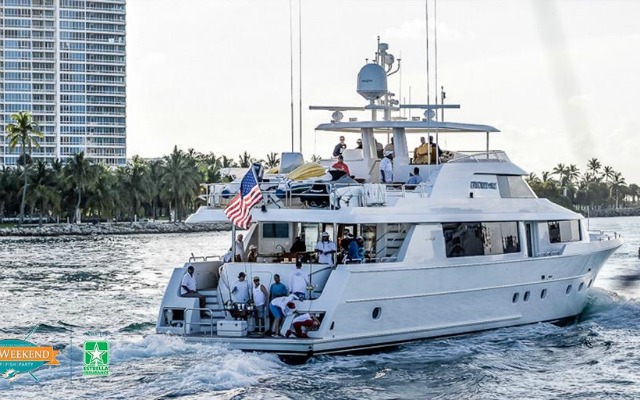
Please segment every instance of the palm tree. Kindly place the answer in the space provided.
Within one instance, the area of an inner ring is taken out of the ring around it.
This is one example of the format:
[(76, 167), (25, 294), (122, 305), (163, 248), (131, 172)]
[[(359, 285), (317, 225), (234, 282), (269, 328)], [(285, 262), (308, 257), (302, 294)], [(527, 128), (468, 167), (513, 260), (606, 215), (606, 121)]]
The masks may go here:
[(43, 138), (44, 134), (37, 130), (38, 125), (29, 112), (21, 111), (10, 116), (16, 122), (7, 124), (6, 132), (8, 132), (7, 139), (9, 143), (9, 149), (12, 150), (19, 144), (21, 148), (21, 157), (23, 165), (24, 184), (22, 188), (22, 198), (20, 208), (20, 223), (24, 222), (24, 214), (26, 202), (26, 194), (28, 183), (28, 175), (27, 171), (33, 147), (39, 148), (38, 140)]
[(613, 194), (615, 203), (615, 207), (617, 210), (618, 206), (619, 196), (619, 191), (620, 193), (621, 189), (626, 188), (626, 184), (625, 179), (620, 172), (615, 172), (611, 180), (611, 190)]
[(134, 155), (131, 162), (125, 169), (125, 179), (122, 183), (125, 191), (130, 198), (131, 202), (130, 205), (132, 208), (131, 216), (135, 219), (139, 210), (141, 204), (146, 198), (148, 191), (149, 180), (147, 166), (139, 156)]
[(197, 196), (199, 189), (199, 185), (202, 179), (194, 159), (189, 157), (175, 146), (173, 151), (170, 155), (165, 157), (165, 168), (162, 180), (164, 187), (168, 189), (168, 195), (173, 203), (175, 208), (175, 216), (174, 220), (181, 220), (182, 216), (183, 206), (189, 198)]
[(92, 173), (91, 165), (92, 163), (89, 159), (85, 158), (84, 152), (81, 152), (74, 155), (68, 162), (65, 167), (65, 174), (68, 182), (75, 190), (77, 194), (77, 201), (75, 207), (75, 213), (74, 220), (77, 224), (81, 222), (81, 215), (80, 211), (82, 196), (87, 184), (90, 182)]
[(267, 157), (266, 164), (268, 168), (273, 168), (279, 165), (280, 161), (279, 156), (278, 158), (278, 153), (272, 152), (267, 155)]
[(118, 195), (116, 191), (116, 185), (115, 176), (109, 168), (103, 164), (93, 164), (91, 167), (94, 178), (86, 193), (86, 205), (93, 217), (97, 213), (98, 218), (106, 217), (107, 219), (112, 218), (116, 207), (117, 200), (123, 197)]
[(29, 202), (31, 205), (31, 215), (36, 207), (38, 209), (41, 222), (44, 213), (48, 213), (59, 207), (60, 198), (60, 194), (56, 187), (56, 183), (53, 170), (42, 160), (37, 160), (31, 179), (33, 183), (33, 194)]
[(160, 202), (160, 196), (162, 187), (161, 183), (164, 167), (164, 160), (153, 160), (148, 162), (148, 168), (149, 180), (147, 188), (147, 199), (151, 201), (152, 214), (152, 218), (155, 222), (158, 216), (158, 212), (157, 209)]
[(616, 172), (613, 168), (609, 166), (605, 166), (603, 169), (603, 178), (604, 176), (605, 180), (610, 181), (612, 180)]
[(640, 187), (636, 184), (635, 183), (629, 185), (629, 195), (632, 196), (633, 201), (634, 205), (637, 203), (637, 199), (640, 195)]
[(6, 208), (12, 209), (11, 205), (16, 202), (16, 195), (20, 190), (20, 177), (17, 170), (3, 166), (0, 177), (0, 216), (4, 216)]
[(587, 165), (587, 169), (592, 172), (594, 176), (599, 176), (600, 169), (602, 166), (600, 162), (597, 158), (592, 158), (588, 160)]
[(244, 152), (244, 153), (239, 155), (239, 159), (238, 163), (241, 168), (247, 168), (251, 167), (252, 163), (256, 161), (255, 159), (251, 157), (252, 156), (245, 151)]
[(222, 168), (229, 168), (234, 167), (237, 165), (233, 160), (233, 159), (226, 157), (228, 156), (223, 155), (220, 160), (220, 164)]

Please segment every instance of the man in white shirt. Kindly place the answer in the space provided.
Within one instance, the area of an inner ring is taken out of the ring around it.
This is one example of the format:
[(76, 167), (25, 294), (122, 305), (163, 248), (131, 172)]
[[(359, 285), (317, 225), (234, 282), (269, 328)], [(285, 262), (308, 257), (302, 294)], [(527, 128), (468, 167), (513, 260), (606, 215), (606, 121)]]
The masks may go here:
[(299, 300), (297, 296), (292, 294), (288, 296), (276, 298), (271, 301), (269, 307), (272, 314), (274, 318), (272, 329), (273, 334), (279, 336), (283, 336), (280, 332), (281, 326), (281, 322), (283, 318), (294, 313), (297, 307), (293, 300)]
[(392, 166), (393, 152), (391, 151), (384, 151), (384, 158), (379, 162), (380, 177), (381, 183), (393, 183), (393, 164)]
[(321, 233), (321, 241), (317, 242), (315, 249), (316, 253), (318, 253), (318, 262), (321, 264), (325, 264), (334, 265), (333, 260), (333, 254), (336, 253), (336, 244), (330, 240), (329, 234), (326, 232)]
[(242, 234), (238, 234), (236, 239), (235, 246), (235, 261), (245, 261), (245, 251), (244, 247), (243, 236)]
[(306, 300), (306, 296), (307, 288), (309, 285), (309, 281), (308, 276), (301, 271), (302, 263), (300, 255), (296, 263), (296, 270), (291, 274), (290, 279), (290, 286), (289, 284), (290, 293), (295, 295), (302, 300)]
[(206, 297), (203, 295), (198, 293), (196, 289), (196, 282), (195, 277), (193, 277), (194, 270), (193, 266), (189, 265), (186, 272), (183, 277), (181, 282), (180, 293), (181, 297), (199, 297), (199, 308), (205, 308), (206, 304)]
[(246, 303), (249, 301), (250, 285), (248, 281), (246, 281), (246, 275), (244, 272), (240, 272), (237, 280), (233, 283), (231, 292), (232, 300), (236, 303)]
[(260, 283), (260, 279), (257, 275), (253, 279), (254, 286), (252, 287), (253, 293), (255, 326), (255, 332), (264, 332), (266, 325), (266, 309), (268, 298), (268, 292), (265, 286)]

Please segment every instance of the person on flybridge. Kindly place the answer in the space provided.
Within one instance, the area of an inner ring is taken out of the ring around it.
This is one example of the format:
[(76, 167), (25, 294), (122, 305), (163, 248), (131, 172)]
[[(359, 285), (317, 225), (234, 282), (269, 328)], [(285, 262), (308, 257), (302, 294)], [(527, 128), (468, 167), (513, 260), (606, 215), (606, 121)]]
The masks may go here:
[(380, 179), (382, 183), (393, 183), (393, 166), (392, 162), (393, 158), (393, 151), (384, 151), (384, 158), (380, 162), (379, 168), (380, 172)]
[(347, 146), (345, 142), (345, 138), (344, 136), (340, 136), (339, 140), (341, 140), (339, 142), (334, 148), (332, 155), (335, 159), (336, 158), (341, 155), (342, 155), (343, 151), (347, 148)]

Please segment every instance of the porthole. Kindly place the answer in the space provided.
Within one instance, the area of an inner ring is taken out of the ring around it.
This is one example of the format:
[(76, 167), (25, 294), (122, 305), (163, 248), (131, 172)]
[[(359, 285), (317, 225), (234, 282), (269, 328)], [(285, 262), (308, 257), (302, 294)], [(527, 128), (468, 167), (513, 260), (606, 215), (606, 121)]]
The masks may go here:
[(523, 299), (524, 302), (527, 302), (529, 300), (530, 296), (530, 292), (528, 291), (527, 290), (524, 294)]
[(590, 279), (590, 280), (587, 286), (589, 288), (592, 286), (593, 280), (594, 279)]
[(583, 290), (584, 286), (584, 282), (581, 282), (578, 289), (579, 292)]
[(541, 299), (545, 299), (547, 294), (547, 289), (543, 289), (541, 292), (540, 297)]
[(572, 289), (572, 285), (568, 285), (566, 291), (566, 293), (567, 295), (571, 293)]
[(331, 325), (330, 326), (330, 330), (333, 330), (334, 328), (335, 321), (332, 321)]
[(519, 292), (518, 294), (517, 292), (513, 294), (512, 301), (513, 303), (517, 303), (519, 298)]
[(372, 312), (372, 318), (375, 319), (379, 319), (381, 315), (381, 308), (379, 307), (375, 307)]

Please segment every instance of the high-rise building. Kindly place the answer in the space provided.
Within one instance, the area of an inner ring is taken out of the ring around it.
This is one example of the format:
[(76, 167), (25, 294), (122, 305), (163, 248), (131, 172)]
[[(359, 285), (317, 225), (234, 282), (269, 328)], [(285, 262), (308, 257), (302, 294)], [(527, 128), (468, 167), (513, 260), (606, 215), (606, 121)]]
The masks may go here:
[(10, 116), (19, 111), (30, 111), (45, 136), (40, 142), (41, 148), (33, 150), (33, 158), (49, 161), (59, 159), (63, 162), (83, 150), (88, 158), (111, 165), (124, 165), (126, 161), (126, 101), (125, 0), (0, 0), (0, 129), (0, 165), (16, 165), (19, 155), (19, 148), (9, 151), (5, 126), (12, 121)]

